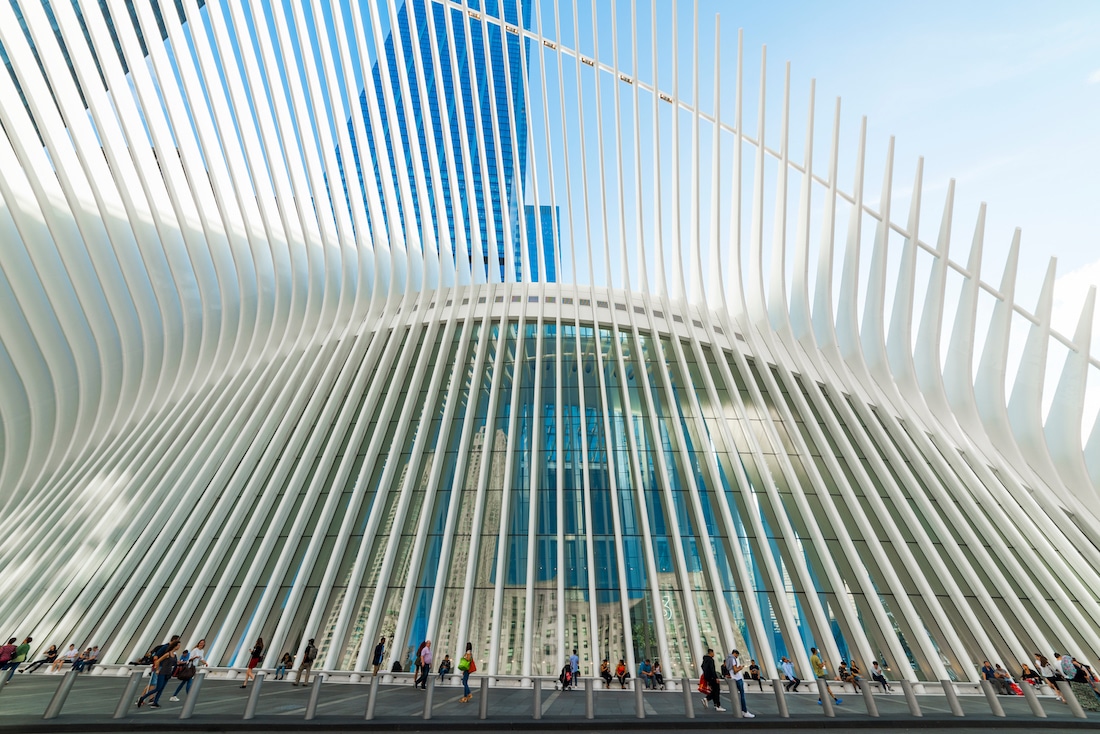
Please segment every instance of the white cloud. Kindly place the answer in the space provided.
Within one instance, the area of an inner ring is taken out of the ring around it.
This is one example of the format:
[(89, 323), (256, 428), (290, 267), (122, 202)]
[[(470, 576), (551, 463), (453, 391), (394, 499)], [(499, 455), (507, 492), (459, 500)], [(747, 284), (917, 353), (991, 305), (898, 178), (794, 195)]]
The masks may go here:
[(1090, 84), (1100, 84), (1100, 69), (1096, 69), (1088, 76), (1087, 83)]

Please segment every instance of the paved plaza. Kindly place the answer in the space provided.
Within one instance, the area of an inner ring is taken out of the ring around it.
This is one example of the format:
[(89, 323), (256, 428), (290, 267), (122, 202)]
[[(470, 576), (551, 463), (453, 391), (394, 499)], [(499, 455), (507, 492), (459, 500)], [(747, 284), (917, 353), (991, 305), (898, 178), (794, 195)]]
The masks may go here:
[[(643, 691), (642, 699), (644, 718), (637, 716), (637, 696), (633, 690), (593, 690), (593, 719), (587, 719), (585, 688), (565, 692), (554, 690), (551, 679), (542, 680), (540, 716), (536, 717), (534, 689), (506, 685), (489, 689), (483, 715), (480, 679), (473, 679), (474, 701), (461, 703), (462, 690), (456, 677), (431, 691), (430, 721), (425, 718), (428, 692), (414, 689), (405, 681), (377, 685), (372, 718), (367, 720), (371, 687), (368, 683), (326, 682), (317, 687), (293, 687), (290, 681), (264, 680), (258, 692), (218, 675), (208, 677), (197, 690), (191, 718), (180, 719), (187, 701), (169, 702), (175, 682), (164, 692), (161, 709), (133, 706), (137, 696), (130, 694), (120, 718), (113, 718), (128, 686), (140, 684), (112, 671), (106, 674), (77, 677), (56, 718), (42, 718), (64, 678), (58, 675), (17, 676), (0, 693), (0, 732), (55, 731), (270, 731), (325, 730), (415, 731), (441, 728), (453, 731), (530, 729), (534, 730), (707, 729), (731, 727), (748, 731), (811, 728), (921, 729), (1018, 728), (1053, 730), (1100, 729), (1100, 714), (1076, 719), (1068, 707), (1051, 697), (1039, 697), (1045, 718), (1037, 717), (1023, 697), (996, 697), (1006, 716), (994, 716), (985, 695), (959, 695), (963, 717), (954, 716), (945, 695), (916, 695), (922, 717), (915, 717), (899, 687), (894, 693), (873, 695), (879, 717), (870, 716), (863, 696), (847, 692), (831, 718), (812, 692), (783, 696), (790, 716), (781, 717), (778, 702), (770, 686), (750, 689), (747, 699), (756, 719), (737, 719), (731, 697), (723, 695), (724, 714), (703, 707), (700, 694), (690, 694), (690, 717), (682, 691)], [(246, 718), (250, 698), (254, 706), (253, 718)], [(312, 696), (317, 697), (312, 719), (309, 710)]]

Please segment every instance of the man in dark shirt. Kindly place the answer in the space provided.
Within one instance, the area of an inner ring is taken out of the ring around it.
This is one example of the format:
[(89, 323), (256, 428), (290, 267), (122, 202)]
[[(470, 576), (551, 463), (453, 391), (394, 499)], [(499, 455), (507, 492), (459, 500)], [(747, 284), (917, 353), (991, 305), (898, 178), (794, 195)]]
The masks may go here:
[(721, 706), (720, 695), (720, 683), (715, 665), (714, 656), (714, 652), (712, 648), (708, 648), (701, 665), (703, 678), (709, 689), (707, 696), (703, 700), (704, 707), (708, 706), (708, 702), (713, 702), (715, 710), (722, 713), (726, 710)]

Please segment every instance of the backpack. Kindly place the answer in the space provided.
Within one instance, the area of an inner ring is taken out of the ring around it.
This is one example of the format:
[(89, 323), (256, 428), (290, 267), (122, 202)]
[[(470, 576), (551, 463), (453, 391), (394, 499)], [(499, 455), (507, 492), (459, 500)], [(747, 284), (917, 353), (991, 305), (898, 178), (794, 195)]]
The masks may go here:
[(306, 648), (304, 652), (304, 662), (311, 664), (315, 660), (317, 653), (317, 649), (314, 645), (310, 644)]
[(11, 661), (16, 649), (14, 645), (6, 645), (1, 647), (0, 648), (0, 664), (5, 664)]
[[(1061, 666), (1063, 675), (1068, 679), (1075, 677), (1076, 673), (1076, 668), (1072, 662), (1072, 658), (1068, 655), (1064, 655), (1061, 659)], [(0, 659), (2, 659), (2, 654), (0, 654)]]

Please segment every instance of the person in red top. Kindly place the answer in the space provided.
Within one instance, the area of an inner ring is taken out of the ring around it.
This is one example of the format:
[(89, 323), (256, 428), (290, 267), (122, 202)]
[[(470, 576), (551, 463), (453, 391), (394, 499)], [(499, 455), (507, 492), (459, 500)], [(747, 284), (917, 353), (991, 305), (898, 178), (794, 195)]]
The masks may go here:
[(625, 682), (628, 677), (629, 679), (629, 673), (626, 667), (624, 659), (620, 659), (615, 671), (616, 677), (620, 683), (621, 688), (625, 689)]

